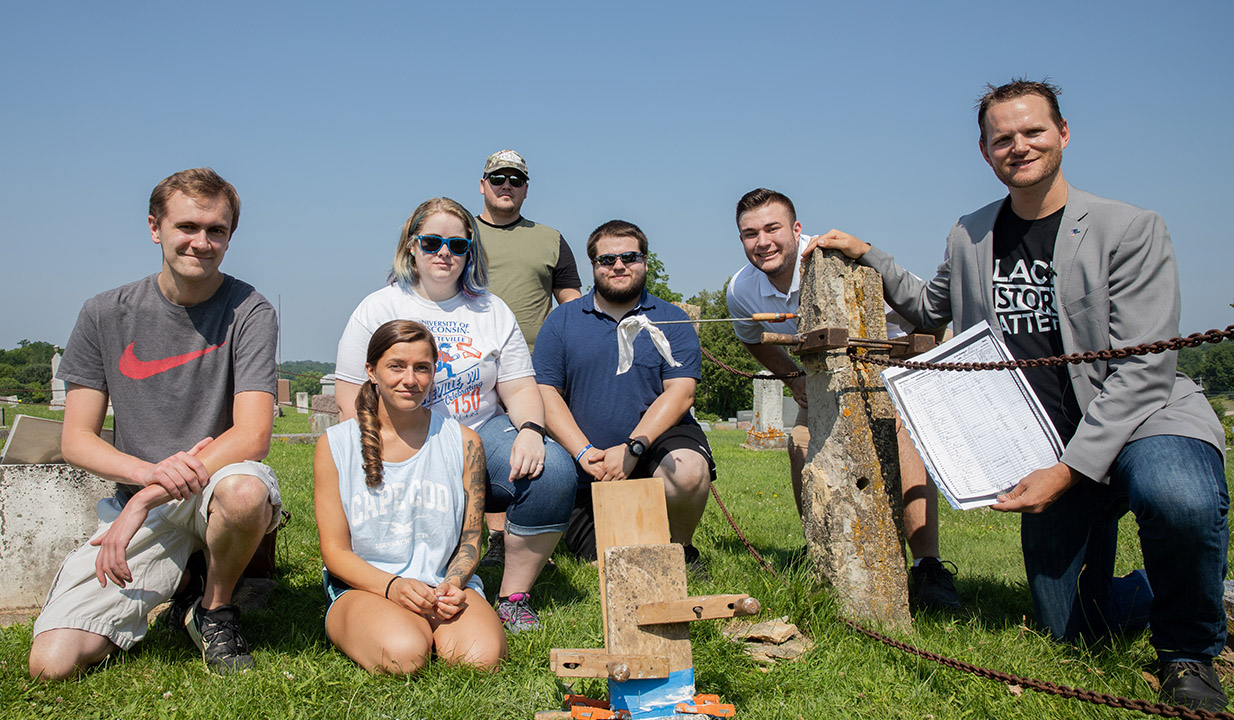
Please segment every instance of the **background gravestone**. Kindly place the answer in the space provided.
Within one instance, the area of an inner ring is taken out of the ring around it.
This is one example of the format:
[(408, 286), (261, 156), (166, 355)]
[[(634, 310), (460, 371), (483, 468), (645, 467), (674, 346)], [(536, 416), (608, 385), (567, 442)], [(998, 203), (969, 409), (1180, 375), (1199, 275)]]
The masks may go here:
[(82, 545), (98, 528), (97, 501), (114, 494), (114, 485), (84, 471), (65, 464), (43, 464), (39, 465), (0, 465), (0, 576), (5, 579), (0, 585), (0, 613), (6, 614), (40, 607), (62, 562), (69, 552)]
[(57, 352), (53, 356), (51, 360), (52, 379), (51, 384), (52, 396), (50, 405), (54, 409), (59, 409), (64, 408), (66, 392), (66, 382), (57, 377), (59, 367), (61, 360), (61, 354)]
[[(787, 447), (787, 437), (784, 431), (783, 381), (756, 377), (753, 381), (754, 386), (753, 401), (754, 406), (752, 423), (747, 433), (747, 439), (743, 447), (756, 450), (777, 449)], [(766, 371), (758, 375), (770, 375)]]

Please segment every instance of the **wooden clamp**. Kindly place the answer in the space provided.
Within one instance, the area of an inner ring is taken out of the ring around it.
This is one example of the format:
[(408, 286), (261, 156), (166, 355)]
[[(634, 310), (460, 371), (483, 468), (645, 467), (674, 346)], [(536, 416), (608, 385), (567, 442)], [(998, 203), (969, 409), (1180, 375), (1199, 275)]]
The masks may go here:
[(731, 594), (727, 595), (698, 596), (666, 601), (638, 604), (636, 612), (638, 625), (648, 625), (683, 622), (706, 619), (714, 619), (757, 614), (761, 608), (757, 600), (745, 594)]
[(610, 654), (604, 649), (552, 649), (550, 655), (550, 667), (558, 677), (606, 678), (620, 682), (632, 679), (660, 679), (669, 677), (669, 662), (667, 657), (657, 656), (641, 656)]
[(913, 333), (897, 339), (873, 339), (850, 336), (845, 328), (823, 328), (798, 335), (775, 333), (762, 333), (761, 344), (789, 346), (796, 354), (808, 354), (840, 349), (852, 346), (890, 350), (890, 356), (894, 358), (912, 357), (933, 349), (938, 344), (933, 334)]

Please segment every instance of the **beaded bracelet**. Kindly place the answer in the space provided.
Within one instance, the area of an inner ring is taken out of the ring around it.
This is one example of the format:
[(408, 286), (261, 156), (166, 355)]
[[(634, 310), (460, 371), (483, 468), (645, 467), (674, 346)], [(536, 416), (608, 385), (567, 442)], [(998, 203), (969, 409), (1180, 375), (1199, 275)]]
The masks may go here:
[(574, 458), (576, 463), (580, 463), (583, 455), (590, 449), (594, 447), (592, 444), (588, 444), (583, 448), (582, 448), (578, 454)]

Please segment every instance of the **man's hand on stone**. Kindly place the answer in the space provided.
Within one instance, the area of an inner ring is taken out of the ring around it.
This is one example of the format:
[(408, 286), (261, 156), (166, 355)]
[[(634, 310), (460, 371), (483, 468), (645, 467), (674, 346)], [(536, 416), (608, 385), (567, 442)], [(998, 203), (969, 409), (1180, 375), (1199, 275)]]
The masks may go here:
[(1010, 492), (998, 496), (998, 502), (990, 507), (995, 510), (1004, 512), (1040, 513), (1050, 506), (1083, 477), (1064, 463), (1060, 462), (1051, 467), (1034, 471), (1024, 478)]
[(801, 257), (804, 262), (815, 249), (819, 247), (830, 250), (838, 250), (851, 259), (859, 259), (870, 249), (870, 245), (847, 233), (833, 229), (825, 234), (812, 238)]
[(213, 438), (207, 436), (187, 452), (179, 452), (163, 460), (149, 468), (140, 479), (142, 486), (158, 485), (176, 500), (181, 500), (199, 493), (209, 483), (210, 475), (202, 462), (195, 455), (212, 442)]

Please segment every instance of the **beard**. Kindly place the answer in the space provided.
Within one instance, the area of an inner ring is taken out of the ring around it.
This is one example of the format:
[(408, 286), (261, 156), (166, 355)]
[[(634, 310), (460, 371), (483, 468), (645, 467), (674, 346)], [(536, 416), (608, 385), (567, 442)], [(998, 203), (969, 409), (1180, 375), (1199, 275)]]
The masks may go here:
[(608, 277), (596, 276), (595, 280), (597, 293), (608, 302), (617, 305), (625, 304), (639, 298), (645, 287), (645, 275), (639, 276), (631, 274), (633, 282), (629, 286), (620, 288), (612, 285)]
[(1037, 161), (1037, 166), (1031, 175), (1018, 177), (1012, 172), (1002, 169), (995, 173), (999, 180), (1009, 188), (1026, 188), (1035, 186), (1044, 181), (1048, 181), (1058, 174), (1061, 168), (1061, 151), (1053, 150), (1041, 154)]

